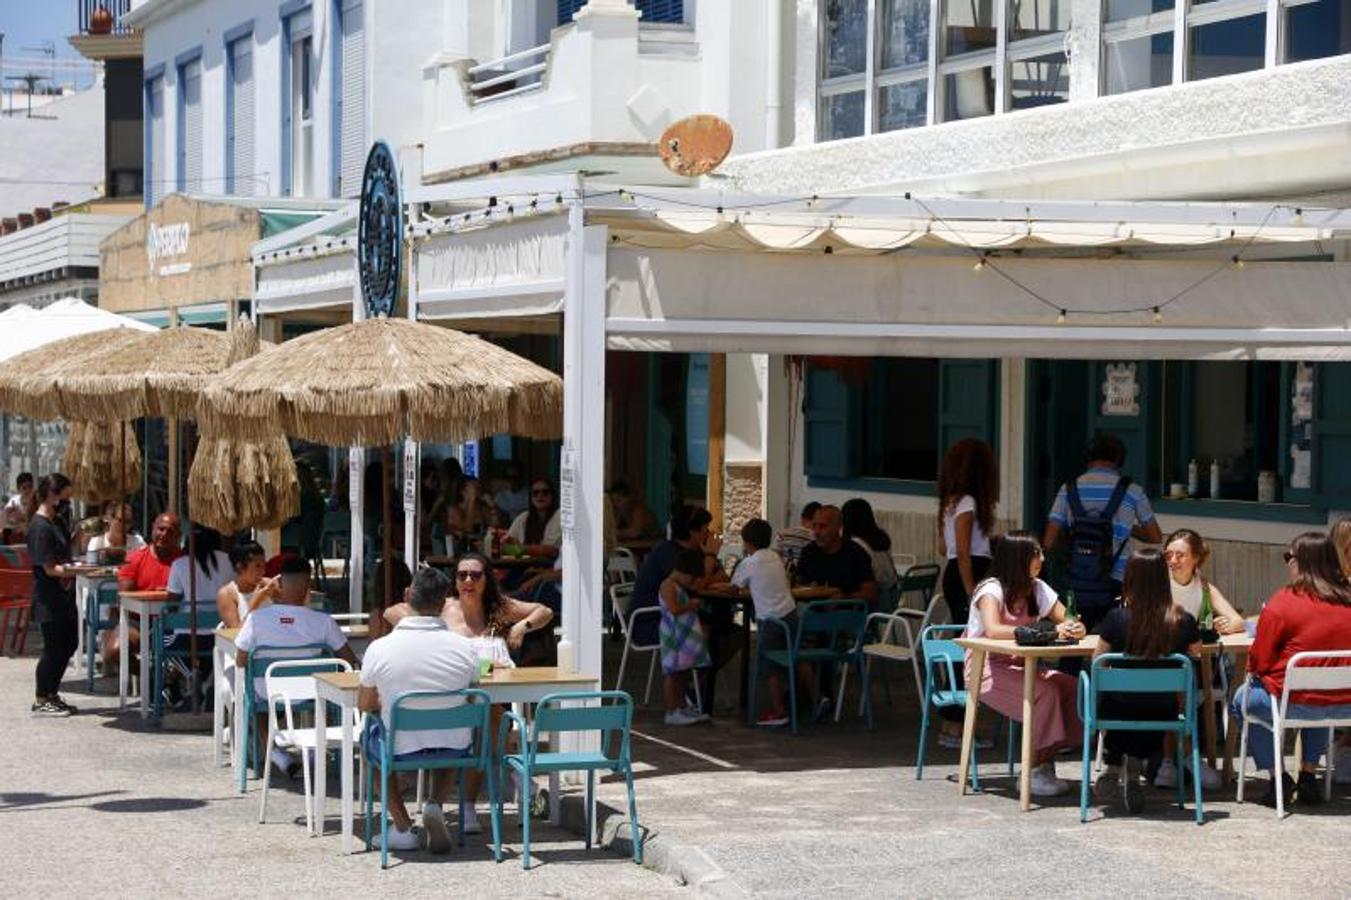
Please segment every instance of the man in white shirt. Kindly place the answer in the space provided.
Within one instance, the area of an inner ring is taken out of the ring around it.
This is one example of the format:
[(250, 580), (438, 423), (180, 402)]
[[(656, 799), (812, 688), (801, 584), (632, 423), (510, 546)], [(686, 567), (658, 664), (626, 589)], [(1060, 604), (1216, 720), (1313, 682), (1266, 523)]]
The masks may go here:
[[(282, 562), (279, 591), (273, 606), (258, 609), (246, 619), (236, 638), (236, 665), (247, 666), (249, 654), (257, 648), (281, 648), (322, 645), (332, 651), (334, 655), (356, 666), (357, 660), (337, 622), (329, 614), (308, 607), (311, 574), (308, 562), (299, 557), (291, 557)], [(263, 678), (260, 671), (253, 687), (260, 709), (254, 734), (266, 736), (267, 731), (266, 702)], [(298, 761), (279, 748), (272, 748), (271, 759), (284, 771), (292, 773)]]
[(23, 472), (16, 478), (16, 486), (18, 493), (9, 498), (3, 509), (3, 525), (5, 532), (5, 542), (10, 544), (23, 543), (26, 539), (28, 522), (35, 510), (37, 505), (34, 498), (35, 490), (34, 476), (28, 472)]
[[(380, 718), (368, 721), (372, 766), (387, 735), (391, 708), (401, 695), (418, 691), (457, 691), (470, 687), (478, 667), (478, 653), (470, 640), (450, 630), (440, 616), (452, 582), (439, 570), (427, 568), (419, 570), (406, 594), (413, 613), (401, 619), (390, 633), (370, 644), (361, 673), (357, 707), (365, 713), (378, 713)], [(472, 734), (467, 728), (441, 731), (419, 731), (397, 734), (392, 750), (395, 760), (468, 755)], [(455, 779), (455, 770), (438, 770), (432, 779), (431, 798), (423, 808), (423, 825), (430, 851), (445, 854), (452, 844), (442, 805), (448, 802)], [(396, 779), (391, 781), (388, 805), (393, 827), (388, 834), (390, 850), (416, 850), (420, 844)], [(473, 816), (473, 806), (461, 803), (461, 817)], [(373, 777), (379, 778), (378, 765)]]
[[(750, 519), (741, 529), (742, 544), (747, 554), (736, 567), (730, 579), (735, 586), (749, 589), (757, 620), (772, 618), (781, 620), (793, 628), (796, 622), (796, 608), (783, 560), (777, 552), (768, 548), (773, 536), (772, 527), (764, 519)], [(770, 663), (767, 677), (771, 707), (757, 719), (757, 725), (774, 726), (786, 724), (789, 720), (787, 708), (787, 687), (784, 668)], [(759, 628), (759, 641), (766, 650), (787, 650), (787, 635), (777, 624)]]

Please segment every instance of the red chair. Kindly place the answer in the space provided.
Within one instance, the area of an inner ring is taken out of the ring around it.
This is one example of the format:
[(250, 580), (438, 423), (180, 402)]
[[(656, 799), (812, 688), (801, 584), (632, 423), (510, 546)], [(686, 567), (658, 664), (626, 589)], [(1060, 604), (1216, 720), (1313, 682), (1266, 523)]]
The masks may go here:
[[(0, 652), (7, 652), (11, 655), (20, 655), (24, 652), (31, 615), (33, 574), (30, 569), (0, 568)], [(14, 631), (10, 632), (11, 617), (14, 621)]]

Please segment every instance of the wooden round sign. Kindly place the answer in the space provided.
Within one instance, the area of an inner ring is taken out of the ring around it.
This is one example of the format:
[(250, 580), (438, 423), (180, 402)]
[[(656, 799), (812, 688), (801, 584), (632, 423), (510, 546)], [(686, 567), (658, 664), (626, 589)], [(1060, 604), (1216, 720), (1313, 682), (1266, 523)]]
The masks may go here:
[(693, 177), (707, 174), (717, 168), (730, 152), (733, 144), (733, 131), (729, 123), (717, 116), (702, 114), (684, 118), (670, 125), (660, 138), (659, 153), (664, 165), (675, 174), (687, 177)]

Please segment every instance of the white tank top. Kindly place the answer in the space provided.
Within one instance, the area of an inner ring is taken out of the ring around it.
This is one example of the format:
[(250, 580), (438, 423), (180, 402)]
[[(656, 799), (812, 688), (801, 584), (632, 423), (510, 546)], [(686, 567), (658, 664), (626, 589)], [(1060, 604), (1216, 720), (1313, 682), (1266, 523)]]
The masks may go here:
[[(238, 612), (241, 624), (246, 620), (251, 611), (250, 606), (256, 591), (245, 592), (241, 590), (235, 584), (235, 589), (237, 594)], [(259, 606), (260, 609), (272, 605), (271, 599)]]
[(1204, 580), (1197, 572), (1188, 584), (1183, 585), (1170, 578), (1170, 585), (1173, 602), (1194, 617), (1199, 616), (1203, 597)]

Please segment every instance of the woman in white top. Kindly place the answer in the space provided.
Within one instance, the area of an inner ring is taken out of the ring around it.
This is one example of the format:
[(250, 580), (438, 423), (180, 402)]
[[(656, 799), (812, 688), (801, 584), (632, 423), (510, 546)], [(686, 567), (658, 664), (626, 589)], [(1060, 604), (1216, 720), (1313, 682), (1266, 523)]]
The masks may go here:
[(1213, 629), (1221, 634), (1232, 634), (1245, 631), (1244, 620), (1218, 588), (1202, 576), (1198, 570), (1209, 558), (1209, 549), (1200, 535), (1191, 529), (1179, 529), (1169, 534), (1164, 544), (1164, 556), (1168, 566), (1173, 602), (1195, 617), (1203, 631), (1207, 626), (1202, 620), (1202, 609), (1208, 599), (1213, 616)]
[(512, 522), (507, 535), (508, 542), (522, 546), (526, 555), (551, 559), (558, 555), (562, 541), (561, 522), (555, 493), (552, 484), (545, 478), (536, 478), (531, 482), (530, 497), (530, 507)]
[[(1065, 610), (1054, 591), (1039, 578), (1043, 564), (1043, 552), (1036, 538), (1027, 532), (1013, 532), (994, 542), (990, 577), (976, 586), (965, 636), (1012, 640), (1016, 628), (1044, 618), (1056, 623), (1059, 638), (1082, 638), (1086, 632), (1081, 622), (1066, 620)], [(1031, 775), (1031, 793), (1042, 797), (1067, 793), (1069, 785), (1055, 776), (1054, 759), (1060, 749), (1077, 746), (1082, 740), (1082, 725), (1076, 707), (1077, 683), (1074, 677), (1056, 670), (1039, 670), (1034, 679), (1033, 720), (1036, 766)], [(989, 654), (980, 681), (980, 701), (1013, 720), (1023, 721), (1024, 660), (1000, 654)]]
[[(194, 525), (193, 543), (195, 555), (191, 556), (185, 555), (175, 559), (170, 568), (166, 590), (172, 599), (182, 602), (185, 610), (188, 603), (201, 607), (208, 604), (214, 605), (221, 588), (233, 578), (233, 570), (228, 556), (220, 549), (221, 535), (214, 530), (201, 525)], [(189, 570), (190, 564), (196, 572)]]
[(279, 578), (265, 578), (266, 554), (260, 544), (250, 541), (237, 544), (229, 553), (229, 558), (234, 575), (234, 579), (220, 588), (217, 594), (217, 607), (223, 628), (239, 628), (253, 611), (271, 605), (279, 590)]
[(895, 591), (899, 578), (890, 554), (892, 543), (888, 534), (877, 524), (872, 507), (864, 498), (853, 498), (844, 503), (841, 509), (841, 519), (845, 537), (852, 540), (868, 553), (872, 565), (873, 575), (882, 597), (895, 601)]
[(105, 505), (104, 516), (106, 523), (106, 528), (104, 532), (93, 537), (86, 546), (86, 555), (90, 562), (100, 562), (104, 550), (121, 549), (128, 554), (146, 545), (143, 538), (130, 530), (133, 513), (129, 505), (119, 501), (112, 501)]

